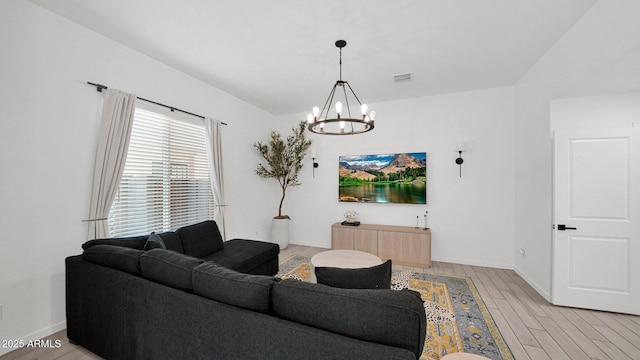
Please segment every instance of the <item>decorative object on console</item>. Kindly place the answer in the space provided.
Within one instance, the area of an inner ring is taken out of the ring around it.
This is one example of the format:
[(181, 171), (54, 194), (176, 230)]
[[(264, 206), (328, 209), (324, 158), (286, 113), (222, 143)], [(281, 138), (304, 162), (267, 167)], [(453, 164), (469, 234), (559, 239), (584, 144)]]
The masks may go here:
[(358, 213), (352, 210), (348, 210), (344, 215), (345, 219), (349, 222), (354, 222), (356, 221), (358, 217)]
[(256, 169), (256, 174), (264, 178), (273, 178), (277, 180), (281, 188), (281, 197), (278, 209), (278, 215), (272, 220), (272, 226), (271, 241), (277, 243), (282, 250), (288, 246), (289, 223), (290, 217), (282, 214), (282, 207), (288, 187), (302, 185), (298, 180), (299, 173), (303, 165), (302, 161), (307, 151), (313, 142), (306, 139), (304, 130), (305, 126), (305, 122), (300, 122), (298, 126), (292, 128), (292, 134), (286, 137), (286, 143), (280, 134), (271, 130), (269, 143), (257, 142), (253, 145), (267, 164), (259, 163)]
[(342, 156), (339, 157), (339, 202), (401, 203), (410, 204), (426, 204), (426, 188), (427, 184), (426, 161), (426, 152), (416, 152), (414, 153), (379, 154)]
[(341, 223), (342, 225), (349, 226), (359, 226), (361, 221), (357, 221), (358, 213), (352, 210), (348, 210), (344, 215), (344, 216), (346, 220)]
[(461, 177), (461, 166), (464, 161), (461, 156), (462, 152), (465, 151), (465, 146), (464, 142), (460, 142), (457, 147), (459, 155), (459, 156), (455, 161), (459, 166), (459, 177)]
[[(337, 40), (334, 45), (340, 49), (340, 58), (339, 62), (340, 70), (340, 77), (333, 87), (322, 109), (317, 106), (313, 107), (313, 113), (307, 115), (308, 130), (314, 133), (326, 135), (350, 135), (368, 132), (374, 128), (375, 111), (367, 112), (367, 105), (361, 103), (359, 99), (347, 81), (342, 79), (342, 50), (347, 44), (345, 40)], [(361, 117), (352, 117), (351, 111), (347, 89), (348, 89), (360, 108), (362, 114)], [(334, 97), (339, 86), (343, 90), (338, 92), (338, 97), (343, 99), (346, 110), (343, 112), (343, 104), (340, 100), (335, 102), (336, 117), (329, 118), (329, 112), (333, 105)], [(344, 96), (340, 97), (341, 92)], [(346, 112), (347, 116), (342, 115)]]

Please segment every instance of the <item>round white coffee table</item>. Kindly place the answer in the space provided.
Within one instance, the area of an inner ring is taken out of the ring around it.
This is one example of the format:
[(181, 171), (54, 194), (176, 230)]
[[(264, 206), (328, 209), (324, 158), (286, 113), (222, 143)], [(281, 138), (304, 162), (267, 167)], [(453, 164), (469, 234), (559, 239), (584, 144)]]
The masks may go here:
[(328, 250), (315, 255), (310, 259), (311, 269), (311, 282), (316, 283), (317, 281), (315, 274), (315, 267), (326, 267), (349, 268), (365, 268), (379, 265), (383, 263), (381, 259), (374, 255), (366, 252), (354, 250)]

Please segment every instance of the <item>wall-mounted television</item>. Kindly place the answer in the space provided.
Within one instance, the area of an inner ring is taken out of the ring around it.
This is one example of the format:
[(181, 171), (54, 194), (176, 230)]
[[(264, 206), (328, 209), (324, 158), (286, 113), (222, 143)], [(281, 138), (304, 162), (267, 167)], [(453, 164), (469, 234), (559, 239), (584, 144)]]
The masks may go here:
[(419, 204), (426, 204), (426, 188), (427, 184), (426, 161), (426, 152), (417, 152), (413, 153), (379, 154), (339, 156), (339, 202), (388, 203)]

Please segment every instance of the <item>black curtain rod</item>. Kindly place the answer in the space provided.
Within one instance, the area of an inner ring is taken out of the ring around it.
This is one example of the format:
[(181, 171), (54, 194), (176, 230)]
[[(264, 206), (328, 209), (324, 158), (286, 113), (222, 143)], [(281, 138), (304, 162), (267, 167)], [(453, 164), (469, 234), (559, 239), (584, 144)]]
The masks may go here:
[[(154, 101), (146, 99), (141, 97), (137, 97), (137, 99), (154, 104), (160, 106), (170, 109), (171, 112), (177, 111), (203, 119), (205, 118), (204, 116), (193, 113), (177, 108)], [(105, 85), (89, 82), (86, 83), (88, 84), (96, 87), (97, 92), (102, 92), (102, 90), (105, 90), (109, 88)], [(227, 123), (223, 122), (220, 123), (223, 125), (227, 125)]]

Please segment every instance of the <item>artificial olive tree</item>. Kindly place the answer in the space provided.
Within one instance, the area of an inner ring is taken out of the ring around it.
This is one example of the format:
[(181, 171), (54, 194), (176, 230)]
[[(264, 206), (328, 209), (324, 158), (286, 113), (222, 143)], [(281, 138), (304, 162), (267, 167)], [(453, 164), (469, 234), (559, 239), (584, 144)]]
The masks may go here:
[(259, 163), (256, 170), (256, 174), (264, 178), (275, 178), (279, 183), (282, 191), (278, 211), (277, 219), (289, 218), (288, 215), (282, 215), (282, 207), (285, 197), (287, 188), (291, 186), (297, 186), (301, 184), (298, 180), (298, 176), (300, 171), (303, 166), (303, 159), (312, 142), (306, 139), (305, 134), (306, 123), (303, 120), (298, 126), (292, 128), (292, 134), (286, 137), (286, 141), (282, 139), (281, 135), (275, 131), (271, 131), (270, 135), (270, 139), (269, 143), (257, 142), (253, 145), (258, 151), (266, 163)]

